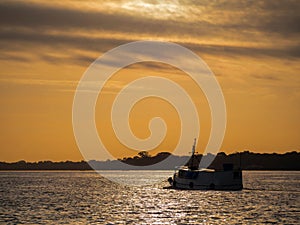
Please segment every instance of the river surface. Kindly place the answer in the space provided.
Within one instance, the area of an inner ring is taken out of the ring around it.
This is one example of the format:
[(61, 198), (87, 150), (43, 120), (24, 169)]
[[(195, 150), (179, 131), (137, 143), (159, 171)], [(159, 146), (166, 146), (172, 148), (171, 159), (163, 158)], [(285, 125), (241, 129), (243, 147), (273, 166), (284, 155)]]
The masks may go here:
[[(66, 171), (40, 171), (36, 172), (0, 172), (0, 224), (300, 224), (300, 171), (243, 171), (244, 191), (184, 191), (163, 189), (167, 182), (161, 182), (144, 186), (126, 186), (115, 183), (100, 176), (96, 172)], [(136, 175), (145, 177), (145, 180), (168, 178), (174, 171), (138, 171)], [(106, 171), (105, 173), (115, 175), (127, 179), (135, 176), (133, 172)]]

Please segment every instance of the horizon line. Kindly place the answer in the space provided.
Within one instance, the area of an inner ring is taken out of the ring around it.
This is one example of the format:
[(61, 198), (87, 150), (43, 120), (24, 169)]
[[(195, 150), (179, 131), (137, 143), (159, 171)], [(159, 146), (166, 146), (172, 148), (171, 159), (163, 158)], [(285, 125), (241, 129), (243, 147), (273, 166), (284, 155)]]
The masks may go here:
[[(130, 157), (123, 157), (121, 160), (120, 158), (114, 159), (108, 159), (98, 160), (94, 159), (86, 160), (83, 159), (78, 161), (73, 161), (68, 159), (59, 161), (46, 160), (32, 161), (27, 161), (23, 159), (21, 159), (17, 161), (1, 161), (0, 159), (0, 163), (7, 163), (9, 164), (22, 162), (29, 163), (51, 162), (54, 163), (62, 163), (69, 162), (74, 163), (87, 162), (87, 163), (91, 161), (103, 162), (112, 161), (120, 161), (126, 159), (134, 158), (135, 157), (139, 155), (137, 153), (137, 155)], [(217, 155), (220, 154), (224, 154), (227, 156), (239, 154), (243, 153), (247, 153), (261, 155), (263, 154), (268, 155), (284, 155), (294, 153), (300, 154), (300, 150), (296, 150), (288, 151), (284, 153), (275, 153), (277, 152), (270, 153), (252, 152), (248, 150), (244, 150), (246, 151), (238, 152), (240, 151), (227, 154), (224, 152), (218, 152)], [(163, 153), (168, 153), (171, 155), (169, 156), (184, 157), (190, 157), (190, 155), (174, 155), (170, 152), (164, 151), (162, 152), (160, 152), (155, 155), (149, 155), (149, 158), (151, 158)], [(205, 155), (199, 153), (195, 155), (208, 156), (209, 154), (211, 155), (215, 155), (210, 153), (209, 153)], [(142, 152), (144, 151), (139, 151)]]

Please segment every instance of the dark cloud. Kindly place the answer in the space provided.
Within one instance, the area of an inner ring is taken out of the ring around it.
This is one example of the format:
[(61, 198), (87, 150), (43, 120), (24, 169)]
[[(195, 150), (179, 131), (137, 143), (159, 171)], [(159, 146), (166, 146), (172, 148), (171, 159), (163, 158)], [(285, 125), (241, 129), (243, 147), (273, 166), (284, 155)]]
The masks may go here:
[(26, 63), (31, 62), (29, 61), (31, 60), (26, 57), (13, 54), (3, 53), (0, 56), (0, 60), (3, 61), (8, 61), (21, 62)]
[(120, 39), (95, 37), (83, 36), (64, 34), (50, 34), (38, 32), (30, 31), (32, 32), (15, 30), (13, 31), (0, 31), (0, 49), (5, 50), (9, 49), (18, 50), (25, 50), (34, 46), (41, 48), (42, 47), (61, 47), (63, 49), (78, 49), (92, 51), (106, 51), (121, 44), (127, 43), (129, 40)]
[[(3, 3), (0, 3), (0, 25), (5, 26), (11, 26), (32, 28), (42, 30), (48, 29), (61, 30), (79, 29), (107, 31), (124, 32), (132, 33), (153, 34), (161, 34), (178, 33), (178, 31), (192, 31), (192, 24), (182, 22), (180, 23), (172, 21), (162, 21), (154, 19), (146, 18), (135, 15), (129, 15), (120, 13), (118, 14), (113, 14), (101, 12), (87, 11), (76, 9), (46, 7), (42, 5), (34, 4), (29, 4), (21, 2), (16, 3), (14, 2), (9, 2)], [(202, 26), (208, 27), (213, 26), (207, 22), (201, 22)], [(202, 33), (205, 34), (209, 29)]]
[[(224, 29), (231, 29), (240, 32), (249, 31), (251, 32), (256, 31), (265, 33), (276, 34), (283, 36), (298, 34), (299, 36), (300, 28), (300, 0), (288, 0), (284, 1), (280, 0), (260, 0), (262, 1), (254, 0), (232, 0), (228, 1), (220, 0), (218, 1), (201, 1), (202, 6), (206, 6), (207, 13), (212, 15), (216, 18), (224, 18)], [(194, 1), (195, 7), (199, 6), (199, 1)], [(187, 4), (191, 1), (186, 1)]]
[[(84, 55), (80, 55), (79, 53), (74, 53), (75, 50), (80, 50), (93, 52), (98, 55), (122, 44), (124, 44), (135, 40), (94, 37), (70, 35), (66, 34), (56, 34), (51, 35), (38, 32), (22, 32), (17, 31), (3, 32), (0, 31), (0, 48), (4, 52), (14, 50), (15, 52), (22, 51), (28, 52), (28, 49), (33, 49), (28, 53), (31, 53), (43, 60), (48, 62), (57, 64), (62, 63), (81, 63), (85, 64), (93, 62), (95, 58)], [(180, 44), (196, 52), (200, 55), (205, 54), (220, 56), (239, 57), (239, 56), (256, 57), (263, 57), (267, 56), (271, 57), (300, 58), (300, 45), (291, 46), (283, 48), (279, 47), (270, 48), (258, 47), (229, 46), (223, 45), (203, 45), (183, 42), (178, 44)], [(62, 59), (59, 57), (45, 54), (48, 48), (61, 50), (71, 55)], [(18, 61), (23, 60), (30, 60), (23, 57), (4, 54), (0, 59), (9, 59)], [(151, 64), (147, 65), (150, 68), (159, 66)]]
[[(198, 6), (206, 7), (207, 14), (209, 13), (218, 20), (224, 16), (224, 23), (209, 22), (206, 20), (200, 20), (201, 15), (193, 15), (199, 16), (199, 20), (191, 22), (185, 19), (181, 20), (170, 20), (156, 19), (134, 14), (127, 14), (120, 12), (116, 13), (96, 11), (81, 10), (77, 8), (71, 8), (53, 7), (37, 4), (22, 2), (0, 2), (0, 25), (5, 26), (29, 27), (36, 29), (53, 29), (57, 30), (80, 29), (123, 32), (158, 35), (167, 34), (176, 34), (180, 36), (185, 35), (189, 36), (198, 35), (201, 37), (208, 35), (214, 35), (221, 34), (225, 32), (240, 32), (256, 30), (264, 32), (287, 33), (299, 33), (300, 5), (300, 1), (277, 1), (212, 1), (199, 3)], [(238, 14), (234, 11), (239, 10)]]
[(52, 64), (67, 64), (65, 63), (72, 64), (78, 64), (78, 63), (83, 66), (87, 66), (92, 63), (95, 59), (96, 58), (84, 55), (77, 54), (72, 56), (59, 56), (61, 57), (44, 54), (40, 54), (39, 57), (42, 60)]
[(208, 54), (234, 56), (238, 56), (261, 57), (267, 56), (272, 57), (279, 57), (296, 58), (300, 57), (300, 45), (297, 44), (292, 46), (286, 47), (272, 47), (274, 48), (266, 47), (248, 47), (238, 46), (216, 45), (200, 45), (187, 43), (185, 46), (196, 51), (200, 54), (202, 53), (204, 54)]
[[(184, 1), (180, 4), (196, 7), (205, 6), (208, 14), (216, 18), (216, 21), (223, 17), (225, 22), (210, 22), (202, 20), (194, 21), (184, 20), (167, 20), (150, 18), (133, 14), (89, 11), (76, 8), (51, 7), (35, 3), (17, 2), (0, 2), (0, 48), (4, 51), (20, 50), (34, 47), (61, 47), (61, 49), (78, 49), (99, 52), (103, 52), (124, 43), (138, 39), (139, 35), (148, 35), (154, 37), (178, 37), (182, 39), (181, 44), (199, 53), (234, 56), (246, 56), (255, 57), (260, 56), (283, 57), (300, 57), (299, 37), (300, 1), (236, 1), (206, 1), (200, 2)], [(202, 45), (193, 43), (183, 42), (188, 38), (199, 40), (220, 37), (228, 41), (251, 42), (255, 43), (260, 41), (256, 33), (262, 33), (264, 38), (270, 42), (269, 47), (235, 46), (220, 44)], [(111, 37), (78, 36), (74, 31), (81, 31), (86, 34), (96, 31), (107, 32)], [(61, 62), (60, 58), (52, 56), (41, 54), (40, 58), (55, 64)], [(75, 55), (65, 60), (72, 61), (90, 62), (91, 59), (80, 55)], [(112, 35), (115, 31), (123, 35), (116, 37)], [(289, 44), (279, 45), (288, 40)], [(272, 42), (275, 43), (271, 49)]]
[(148, 61), (136, 64), (130, 65), (130, 69), (141, 69), (145, 68), (157, 70), (158, 68), (159, 72), (161, 70), (168, 70), (170, 69), (171, 70), (175, 68), (170, 65), (164, 63), (154, 62), (146, 62)]
[(254, 74), (251, 76), (257, 79), (268, 80), (273, 81), (277, 81), (281, 80), (277, 77), (279, 76), (265, 75)]

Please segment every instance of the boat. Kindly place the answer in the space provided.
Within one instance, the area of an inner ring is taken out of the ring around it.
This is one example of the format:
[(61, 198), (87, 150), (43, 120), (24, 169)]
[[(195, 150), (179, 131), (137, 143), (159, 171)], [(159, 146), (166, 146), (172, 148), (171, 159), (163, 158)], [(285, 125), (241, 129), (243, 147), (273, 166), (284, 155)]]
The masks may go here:
[(223, 170), (209, 169), (198, 169), (200, 161), (195, 152), (196, 146), (196, 139), (194, 139), (194, 144), (192, 148), (192, 154), (190, 159), (187, 164), (176, 169), (174, 175), (168, 179), (171, 186), (167, 188), (175, 189), (194, 190), (243, 190), (243, 185), (242, 172), (241, 167), (235, 168), (233, 163), (223, 163)]

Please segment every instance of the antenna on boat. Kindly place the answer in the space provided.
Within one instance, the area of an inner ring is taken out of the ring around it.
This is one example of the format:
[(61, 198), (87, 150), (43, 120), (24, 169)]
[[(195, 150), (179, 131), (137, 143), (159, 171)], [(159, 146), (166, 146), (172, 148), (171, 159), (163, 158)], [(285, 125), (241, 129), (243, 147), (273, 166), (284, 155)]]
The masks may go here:
[(195, 153), (196, 145), (196, 138), (194, 138), (194, 143), (192, 149), (192, 155), (196, 154)]

